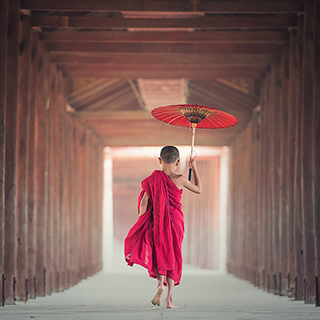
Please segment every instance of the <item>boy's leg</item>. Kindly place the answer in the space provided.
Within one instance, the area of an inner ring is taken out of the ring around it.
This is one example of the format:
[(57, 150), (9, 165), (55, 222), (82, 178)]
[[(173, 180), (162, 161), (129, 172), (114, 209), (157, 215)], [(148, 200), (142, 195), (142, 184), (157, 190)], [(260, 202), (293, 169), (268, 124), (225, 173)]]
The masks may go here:
[(167, 278), (168, 294), (167, 293), (166, 303), (166, 307), (169, 308), (180, 308), (172, 303), (172, 296), (174, 285), (174, 280), (168, 277)]
[(164, 290), (164, 275), (158, 274), (157, 275), (157, 282), (158, 282), (157, 286), (157, 290), (155, 295), (151, 301), (153, 305), (157, 305), (160, 306), (162, 297)]

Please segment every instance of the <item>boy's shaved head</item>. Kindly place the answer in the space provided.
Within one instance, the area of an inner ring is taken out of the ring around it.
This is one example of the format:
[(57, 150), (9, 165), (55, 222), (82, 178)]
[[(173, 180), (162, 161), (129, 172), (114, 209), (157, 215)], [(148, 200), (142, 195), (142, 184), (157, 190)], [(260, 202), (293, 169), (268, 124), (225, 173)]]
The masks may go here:
[(163, 161), (163, 162), (168, 164), (171, 163), (175, 163), (179, 158), (179, 150), (174, 146), (166, 146), (162, 148), (160, 155), (160, 157)]

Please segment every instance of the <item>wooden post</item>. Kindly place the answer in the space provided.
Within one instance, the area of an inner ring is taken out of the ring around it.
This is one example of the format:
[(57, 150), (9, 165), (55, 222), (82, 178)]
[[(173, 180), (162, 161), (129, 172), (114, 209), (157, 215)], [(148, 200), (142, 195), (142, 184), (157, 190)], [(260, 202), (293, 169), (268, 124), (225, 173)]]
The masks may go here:
[(266, 136), (267, 141), (266, 146), (266, 156), (267, 160), (266, 165), (266, 201), (265, 205), (266, 215), (266, 270), (266, 287), (268, 292), (271, 292), (272, 287), (273, 267), (273, 261), (274, 257), (273, 250), (273, 227), (272, 222), (274, 206), (274, 203), (272, 195), (273, 175), (274, 175), (273, 168), (274, 158), (273, 156), (274, 152), (273, 143), (274, 141), (273, 128), (268, 124), (273, 122), (273, 106), (274, 102), (272, 94), (274, 89), (273, 81), (274, 79), (274, 66), (268, 75), (268, 78), (266, 83), (267, 87), (266, 89), (267, 93), (266, 108)]
[(296, 119), (297, 117), (296, 126), (296, 139), (294, 177), (294, 245), (295, 283), (295, 299), (302, 300), (304, 292), (303, 287), (304, 259), (303, 254), (302, 222), (302, 191), (301, 193), (302, 178), (301, 174), (302, 170), (302, 125), (301, 121), (302, 117), (302, 55), (303, 33), (304, 20), (303, 16), (299, 16), (298, 28), (297, 55), (297, 65), (299, 74), (298, 81)]
[[(66, 145), (65, 156), (67, 157), (66, 168), (67, 185), (66, 186), (66, 271), (66, 288), (70, 287), (70, 273), (72, 262), (74, 259), (74, 252), (72, 252), (72, 237), (74, 237), (73, 226), (73, 215), (72, 208), (73, 210), (72, 198), (72, 194), (75, 190), (72, 185), (73, 171), (75, 167), (75, 162), (73, 158), (73, 142), (71, 138), (72, 123), (69, 114), (66, 114), (65, 118), (66, 134)], [(59, 74), (59, 82), (61, 80)]]
[(35, 106), (38, 84), (37, 80), (38, 78), (38, 62), (39, 58), (38, 49), (38, 39), (39, 35), (38, 32), (32, 32), (32, 48), (31, 67), (30, 84), (29, 107), (29, 121), (28, 154), (28, 187), (27, 185), (28, 191), (28, 274), (27, 276), (29, 280), (28, 284), (29, 290), (28, 298), (34, 298), (34, 282), (33, 280), (35, 275), (36, 261), (36, 222), (35, 199), (35, 125), (34, 127), (35, 119)]
[(279, 126), (281, 126), (280, 135), (281, 146), (280, 159), (280, 168), (281, 172), (280, 181), (280, 192), (279, 215), (279, 240), (280, 244), (279, 257), (279, 272), (278, 279), (279, 295), (287, 295), (287, 276), (288, 272), (287, 263), (288, 258), (287, 253), (288, 244), (287, 231), (288, 202), (287, 197), (288, 184), (287, 183), (288, 161), (287, 157), (288, 151), (287, 145), (288, 127), (288, 118), (289, 108), (288, 104), (289, 76), (289, 49), (287, 45), (283, 47), (281, 66), (281, 84), (282, 84)]
[(49, 187), (50, 191), (50, 211), (49, 218), (51, 226), (50, 240), (52, 236), (51, 252), (52, 258), (52, 264), (50, 274), (50, 278), (52, 282), (52, 291), (57, 292), (59, 289), (58, 278), (60, 256), (59, 255), (60, 246), (59, 237), (60, 228), (59, 203), (59, 146), (58, 135), (60, 129), (58, 119), (59, 118), (58, 113), (58, 98), (57, 79), (54, 74), (55, 70), (55, 66), (52, 66), (51, 91), (50, 100), (51, 98), (50, 117), (50, 166), (49, 164), (50, 172), (50, 183)]
[(48, 193), (47, 216), (47, 223), (46, 250), (46, 281), (45, 294), (49, 295), (53, 292), (54, 286), (54, 250), (55, 250), (54, 241), (55, 236), (54, 231), (54, 225), (53, 223), (56, 212), (55, 211), (55, 191), (54, 187), (56, 183), (54, 173), (56, 168), (54, 158), (55, 160), (55, 153), (53, 149), (54, 141), (54, 134), (55, 128), (53, 121), (53, 113), (56, 109), (56, 102), (55, 98), (56, 92), (54, 84), (55, 74), (55, 66), (50, 64), (49, 82), (48, 84), (50, 89), (49, 96), (50, 101), (48, 113), (47, 140), (48, 169)]
[(313, 165), (314, 149), (314, 144), (313, 140), (314, 136), (313, 130), (314, 118), (313, 120), (314, 90), (314, 84), (313, 80), (314, 74), (314, 62), (313, 33), (314, 22), (313, 19), (313, 11), (314, 9), (313, 0), (306, 0), (305, 5), (304, 34), (303, 61), (303, 73), (302, 96), (302, 158), (302, 196), (303, 238), (304, 272), (304, 276), (306, 284), (305, 303), (314, 303), (315, 293), (315, 288), (314, 284), (315, 276), (315, 250), (314, 207), (314, 188), (313, 179), (314, 169)]
[(6, 135), (5, 158), (5, 235), (4, 272), (6, 279), (5, 293), (6, 299), (6, 304), (10, 304), (14, 303), (13, 288), (13, 279), (16, 275), (16, 256), (17, 250), (16, 227), (17, 220), (16, 206), (17, 168), (16, 145), (17, 113), (17, 103), (19, 60), (19, 33), (20, 11), (20, 1), (16, 0), (8, 1), (9, 6), (8, 21), (8, 40), (7, 44), (8, 48), (7, 55), (7, 79), (6, 102)]
[(296, 115), (297, 103), (298, 79), (297, 58), (297, 35), (296, 30), (290, 30), (289, 57), (289, 92), (288, 96), (289, 100), (288, 103), (289, 107), (288, 114), (288, 150), (286, 160), (288, 165), (287, 178), (287, 187), (288, 185), (287, 194), (288, 203), (287, 228), (287, 238), (288, 244), (287, 248), (288, 264), (288, 283), (289, 297), (294, 290), (294, 281), (296, 274), (294, 263), (294, 207), (295, 203), (294, 192), (294, 171), (296, 159), (295, 157), (296, 139), (296, 123), (297, 119)]
[(58, 150), (59, 154), (59, 172), (60, 176), (59, 179), (60, 201), (59, 213), (60, 215), (60, 285), (59, 290), (61, 291), (65, 289), (65, 273), (66, 265), (65, 267), (66, 259), (66, 239), (65, 235), (66, 229), (66, 175), (65, 168), (66, 170), (65, 160), (66, 149), (65, 142), (66, 144), (65, 133), (65, 119), (64, 119), (66, 111), (65, 110), (65, 97), (63, 96), (62, 89), (60, 85), (59, 79), (56, 74), (57, 80), (58, 99), (59, 119), (59, 146)]
[(281, 166), (280, 162), (281, 148), (281, 134), (282, 128), (280, 124), (280, 115), (281, 103), (280, 105), (282, 83), (280, 74), (281, 70), (281, 64), (276, 64), (271, 68), (273, 69), (272, 76), (272, 85), (271, 89), (272, 95), (272, 99), (270, 107), (273, 108), (271, 121), (273, 125), (270, 129), (273, 131), (272, 154), (273, 158), (272, 167), (272, 183), (271, 187), (272, 201), (273, 208), (272, 209), (272, 242), (273, 264), (273, 290), (275, 294), (279, 294), (279, 289), (278, 276), (280, 268), (279, 258), (280, 248), (279, 228), (280, 226), (280, 213), (281, 209), (280, 202), (281, 191), (280, 187), (281, 175)]
[[(318, 278), (318, 292), (320, 292), (320, 219), (319, 215), (320, 211), (320, 196), (318, 191), (320, 187), (320, 149), (319, 145), (320, 137), (320, 25), (319, 21), (320, 11), (320, 0), (314, 0), (314, 9), (313, 13), (314, 27), (313, 33), (314, 33), (314, 97), (314, 113), (313, 117), (314, 121), (314, 166), (314, 188), (315, 192), (314, 205), (315, 230), (316, 250), (316, 275)], [(320, 305), (319, 296), (316, 305), (318, 306)]]
[(47, 158), (47, 138), (46, 140), (47, 118), (48, 99), (47, 90), (47, 78), (48, 72), (47, 67), (48, 65), (45, 56), (45, 51), (42, 46), (38, 65), (39, 75), (38, 90), (36, 103), (35, 134), (35, 191), (36, 223), (36, 272), (37, 294), (39, 296), (44, 296), (44, 285), (45, 281), (44, 276), (44, 271), (46, 259), (46, 230), (47, 208)]
[[(7, 67), (7, 35), (8, 13), (8, 0), (0, 1), (0, 44), (1, 42), (0, 51), (0, 74), (2, 75), (0, 78), (0, 277), (4, 272), (4, 246), (5, 238), (4, 240), (5, 230), (4, 228), (5, 224), (5, 157), (5, 139), (6, 127), (5, 123), (6, 115), (6, 89)], [(0, 285), (0, 304), (2, 301), (2, 282)]]
[(27, 277), (28, 255), (28, 215), (27, 196), (28, 176), (27, 172), (28, 168), (28, 145), (29, 127), (28, 123), (29, 111), (29, 95), (31, 51), (31, 32), (30, 27), (31, 25), (30, 16), (22, 16), (20, 42), (19, 76), (18, 108), (17, 113), (17, 179), (19, 182), (17, 185), (17, 214), (18, 218), (17, 233), (18, 242), (17, 263), (17, 298), (20, 300), (26, 300), (25, 280)]
[(261, 251), (261, 287), (265, 290), (267, 290), (267, 274), (268, 268), (267, 235), (268, 199), (268, 191), (268, 161), (267, 154), (268, 156), (267, 139), (267, 128), (266, 123), (268, 122), (267, 101), (268, 89), (267, 85), (269, 81), (268, 82), (268, 77), (262, 82), (261, 99), (262, 114), (261, 125), (262, 134), (261, 141), (262, 139), (261, 159), (262, 157), (261, 166), (261, 180), (266, 182), (262, 184), (261, 191), (262, 195), (261, 196), (261, 244), (262, 242)]

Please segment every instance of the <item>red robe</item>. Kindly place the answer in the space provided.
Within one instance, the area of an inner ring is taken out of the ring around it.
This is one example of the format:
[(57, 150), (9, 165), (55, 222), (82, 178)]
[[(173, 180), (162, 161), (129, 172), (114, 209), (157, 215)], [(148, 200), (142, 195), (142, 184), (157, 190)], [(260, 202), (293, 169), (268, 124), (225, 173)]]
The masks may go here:
[(183, 191), (178, 188), (163, 171), (156, 170), (150, 176), (143, 180), (141, 184), (142, 188), (138, 201), (138, 211), (139, 209), (141, 200), (145, 191), (149, 198), (146, 212), (140, 216), (138, 220), (135, 224), (129, 231), (125, 241), (125, 258), (130, 267), (135, 263), (147, 268), (150, 277), (156, 278), (157, 273), (167, 276), (175, 281), (175, 286), (180, 283), (182, 268), (182, 257), (181, 248), (184, 232), (184, 220), (181, 208), (181, 196)]

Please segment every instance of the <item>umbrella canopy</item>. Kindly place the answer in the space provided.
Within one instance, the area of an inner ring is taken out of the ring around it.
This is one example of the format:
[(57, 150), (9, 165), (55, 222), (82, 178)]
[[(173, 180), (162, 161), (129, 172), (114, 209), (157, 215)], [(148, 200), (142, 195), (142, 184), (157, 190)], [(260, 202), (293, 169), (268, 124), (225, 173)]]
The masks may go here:
[[(192, 127), (191, 158), (193, 155), (194, 149), (195, 131), (196, 127), (206, 129), (218, 129), (230, 127), (235, 125), (238, 121), (234, 116), (228, 113), (221, 111), (217, 109), (208, 107), (189, 104), (181, 104), (179, 105), (174, 105), (159, 107), (152, 110), (152, 115), (157, 119), (166, 123), (179, 126)], [(189, 174), (188, 179), (191, 180), (192, 171), (189, 167)]]
[(228, 113), (219, 110), (214, 108), (208, 107), (189, 104), (181, 104), (179, 105), (175, 105), (159, 107), (152, 110), (152, 115), (157, 119), (166, 123), (179, 126), (184, 126), (188, 127), (193, 126), (198, 128), (209, 129), (217, 129), (230, 127), (235, 125), (238, 121), (234, 116)]

